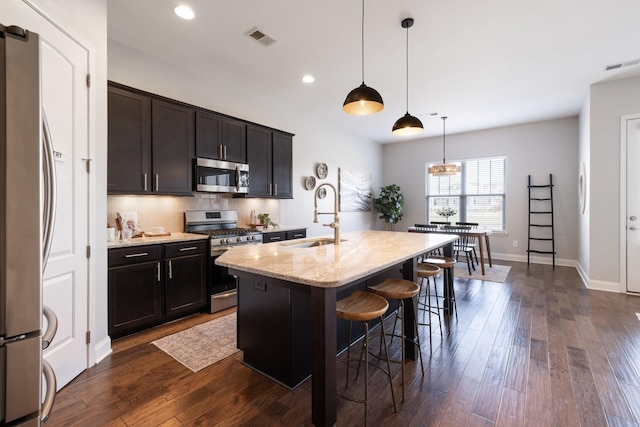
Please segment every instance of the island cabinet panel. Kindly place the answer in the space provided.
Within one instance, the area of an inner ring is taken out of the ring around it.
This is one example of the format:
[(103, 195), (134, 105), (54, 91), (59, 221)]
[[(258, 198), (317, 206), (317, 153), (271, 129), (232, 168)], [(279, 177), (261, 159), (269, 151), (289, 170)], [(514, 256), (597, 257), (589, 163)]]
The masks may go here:
[(251, 181), (248, 195), (254, 197), (279, 198), (284, 199), (293, 197), (292, 178), (292, 134), (273, 130), (261, 126), (247, 125), (247, 161), (249, 165)]
[(149, 97), (140, 94), (109, 86), (108, 93), (108, 176), (107, 192), (112, 193), (121, 193), (134, 194), (147, 192), (150, 186), (145, 187), (145, 178), (150, 180), (151, 168), (151, 101)]
[(197, 110), (196, 115), (196, 157), (205, 158), (243, 163), (247, 163), (246, 146), (246, 123), (223, 116), (209, 112)]
[(238, 316), (238, 348), (243, 350), (245, 363), (292, 389), (306, 379), (311, 371), (311, 358), (310, 316), (309, 309), (310, 302), (308, 292), (289, 287), (286, 283), (273, 279), (261, 277), (239, 277)]
[[(310, 287), (244, 272), (239, 275), (238, 298), (238, 348), (244, 351), (244, 363), (292, 389), (311, 375), (311, 314)], [(337, 299), (345, 298), (355, 290), (366, 291), (367, 286), (376, 284), (389, 277), (403, 277), (398, 265), (367, 279), (355, 282), (337, 292)], [(337, 348), (339, 352), (345, 349), (348, 342), (349, 322), (337, 319)], [(352, 339), (357, 339), (364, 335), (364, 328), (361, 322), (354, 322)], [(389, 315), (397, 306), (397, 302), (390, 305)], [(371, 321), (372, 328), (380, 321)]]
[(191, 163), (194, 156), (194, 112), (192, 108), (187, 107), (173, 103), (153, 99), (152, 104), (152, 140), (153, 180), (152, 187), (154, 192), (163, 194), (192, 195), (192, 172)]

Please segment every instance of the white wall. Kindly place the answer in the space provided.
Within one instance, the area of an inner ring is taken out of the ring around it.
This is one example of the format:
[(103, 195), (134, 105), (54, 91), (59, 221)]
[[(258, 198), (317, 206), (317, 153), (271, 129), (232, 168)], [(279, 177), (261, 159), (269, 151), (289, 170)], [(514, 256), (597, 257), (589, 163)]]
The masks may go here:
[[(247, 217), (250, 210), (257, 207), (258, 211), (268, 211), (278, 224), (309, 227), (308, 235), (331, 234), (331, 230), (318, 224), (313, 224), (313, 192), (305, 190), (303, 186), (304, 177), (314, 174), (316, 162), (324, 162), (330, 167), (327, 179), (317, 183), (328, 182), (338, 186), (338, 168), (342, 167), (354, 172), (371, 172), (374, 190), (381, 184), (382, 150), (379, 144), (352, 136), (338, 129), (332, 129), (312, 117), (304, 116), (278, 103), (278, 99), (260, 99), (240, 88), (231, 86), (222, 81), (212, 81), (207, 74), (168, 63), (117, 42), (109, 40), (109, 79), (130, 86), (274, 128), (294, 133), (293, 148), (293, 169), (294, 199), (275, 203), (260, 199), (249, 199), (244, 201), (226, 200), (221, 195), (212, 205), (237, 209), (241, 218)], [(376, 224), (374, 213), (346, 212), (340, 214), (342, 231), (348, 231), (374, 228)], [(326, 206), (323, 210), (332, 206), (333, 196), (329, 189), (327, 198), (322, 201)], [(336, 102), (339, 109), (341, 100), (339, 96)], [(114, 207), (110, 206), (108, 210), (113, 211)], [(147, 198), (138, 198), (143, 202)]]
[[(554, 178), (554, 199), (556, 234), (556, 264), (574, 265), (578, 258), (576, 217), (577, 213), (578, 137), (578, 117), (560, 119), (458, 134), (446, 135), (446, 161), (504, 155), (507, 159), (506, 234), (494, 234), (491, 238), (492, 255), (497, 258), (526, 261), (528, 209), (527, 175), (531, 174), (535, 183), (547, 183), (550, 172)], [(438, 137), (385, 145), (383, 149), (384, 161), (384, 184), (396, 183), (401, 186), (405, 196), (405, 211), (403, 219), (398, 225), (400, 229), (425, 221), (426, 213), (425, 190), (425, 171), (427, 163), (442, 162), (442, 137)], [(551, 262), (548, 258), (537, 256), (535, 262)], [(519, 247), (513, 247), (513, 240), (519, 241)]]
[(598, 83), (591, 86), (590, 97), (590, 164), (589, 187), (591, 201), (589, 223), (589, 288), (612, 290), (624, 292), (626, 285), (620, 283), (619, 267), (620, 263), (620, 235), (621, 220), (624, 213), (620, 213), (620, 137), (621, 115), (640, 113), (640, 77)]

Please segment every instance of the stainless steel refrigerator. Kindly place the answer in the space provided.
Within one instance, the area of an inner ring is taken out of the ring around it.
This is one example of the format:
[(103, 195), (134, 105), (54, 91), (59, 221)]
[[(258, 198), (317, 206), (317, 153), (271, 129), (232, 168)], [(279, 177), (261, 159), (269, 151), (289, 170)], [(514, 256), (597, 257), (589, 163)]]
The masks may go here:
[[(55, 315), (42, 305), (42, 276), (53, 232), (55, 204), (55, 175), (52, 148), (44, 114), (41, 108), (40, 81), (40, 44), (38, 35), (18, 27), (0, 25), (0, 413), (2, 426), (37, 426), (47, 419), (55, 397), (56, 384), (54, 372), (42, 357), (42, 352), (52, 340), (57, 326)], [(43, 332), (43, 315), (47, 321), (47, 330)]]

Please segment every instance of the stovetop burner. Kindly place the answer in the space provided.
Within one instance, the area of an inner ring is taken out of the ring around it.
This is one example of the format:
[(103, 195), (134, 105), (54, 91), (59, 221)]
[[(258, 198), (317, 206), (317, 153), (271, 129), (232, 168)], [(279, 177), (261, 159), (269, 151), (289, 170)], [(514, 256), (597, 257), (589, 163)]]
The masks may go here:
[(225, 236), (242, 235), (246, 235), (257, 234), (261, 233), (260, 231), (252, 228), (229, 228), (227, 229), (211, 229), (201, 230), (202, 234), (207, 234), (210, 236)]

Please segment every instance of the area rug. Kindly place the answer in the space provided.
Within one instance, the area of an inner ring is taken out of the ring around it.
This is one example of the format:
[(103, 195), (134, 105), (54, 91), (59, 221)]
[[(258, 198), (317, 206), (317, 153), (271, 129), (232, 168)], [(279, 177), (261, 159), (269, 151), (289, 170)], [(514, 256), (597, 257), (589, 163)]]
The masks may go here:
[(479, 280), (504, 283), (511, 268), (510, 266), (500, 265), (495, 264), (491, 267), (487, 264), (485, 264), (485, 275), (483, 276), (479, 265), (476, 265), (476, 271), (472, 270), (472, 274), (469, 275), (466, 262), (457, 262), (454, 267), (454, 275), (458, 278), (469, 278)]
[(239, 351), (236, 345), (236, 312), (195, 326), (188, 329), (151, 342), (154, 345), (194, 372), (201, 370)]

